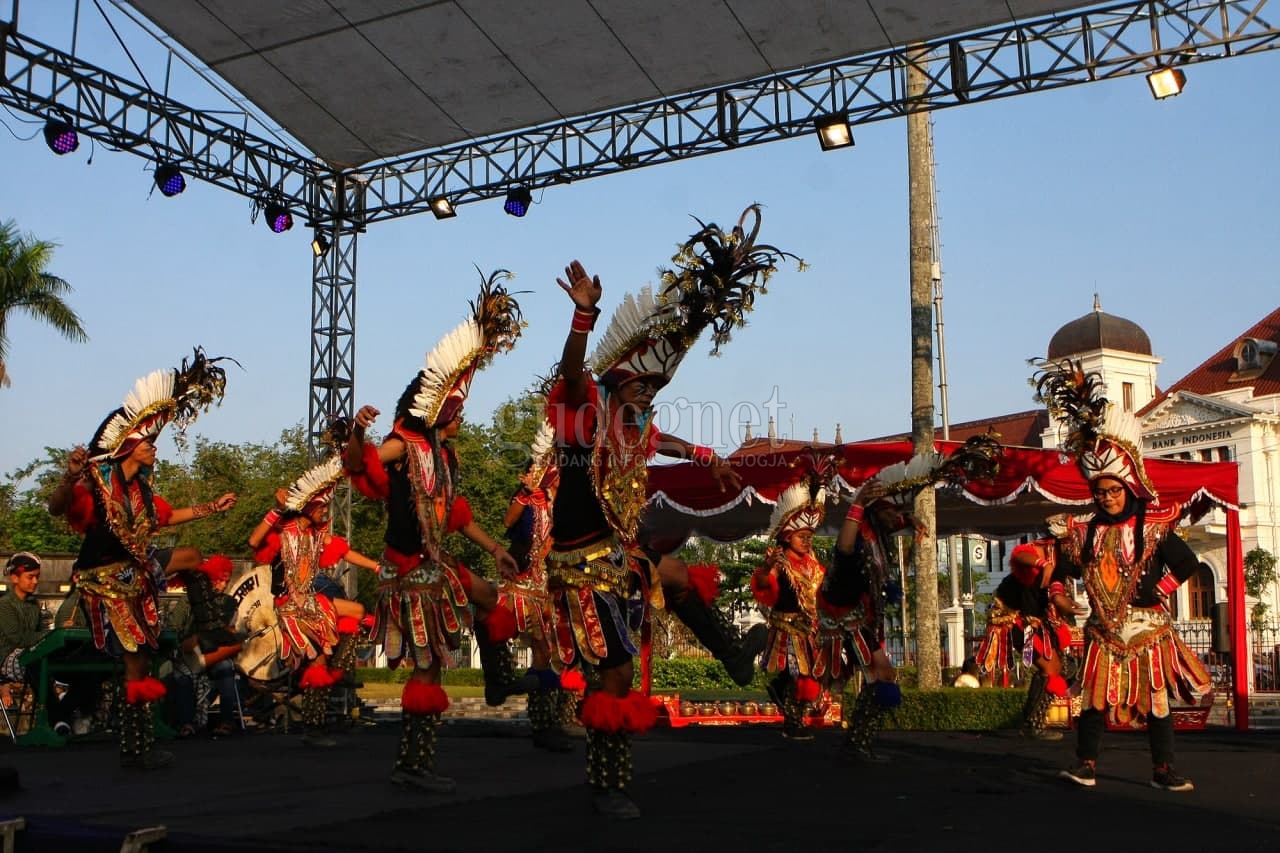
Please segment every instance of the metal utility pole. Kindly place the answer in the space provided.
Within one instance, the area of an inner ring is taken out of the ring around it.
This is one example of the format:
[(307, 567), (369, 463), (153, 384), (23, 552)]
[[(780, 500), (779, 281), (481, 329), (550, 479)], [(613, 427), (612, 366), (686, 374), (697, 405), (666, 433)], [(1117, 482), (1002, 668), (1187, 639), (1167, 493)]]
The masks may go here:
[[(931, 169), (932, 151), (928, 112), (908, 112), (906, 117), (909, 189), (909, 209), (912, 429), (913, 453), (930, 452), (934, 450), (933, 340), (932, 292), (933, 286), (933, 215)], [(915, 539), (916, 625), (918, 682), (921, 689), (935, 689), (941, 687), (941, 665), (937, 578), (936, 519), (936, 497), (933, 489), (925, 488), (916, 497), (914, 511), (922, 530)], [(927, 84), (928, 49), (920, 48), (908, 52), (906, 91), (908, 105), (921, 103)]]

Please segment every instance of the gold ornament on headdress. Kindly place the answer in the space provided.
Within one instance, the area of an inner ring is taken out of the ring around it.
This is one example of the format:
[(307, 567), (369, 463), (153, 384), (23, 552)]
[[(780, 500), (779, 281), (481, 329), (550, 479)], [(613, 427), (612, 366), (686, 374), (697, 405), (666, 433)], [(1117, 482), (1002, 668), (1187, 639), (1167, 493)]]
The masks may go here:
[[(720, 347), (729, 341), (732, 330), (744, 326), (757, 294), (767, 292), (767, 283), (782, 258), (795, 258), (801, 271), (807, 267), (796, 255), (756, 241), (761, 222), (760, 205), (752, 205), (745, 210), (735, 227), (727, 233), (714, 223), (708, 224), (696, 219), (701, 229), (679, 246), (671, 269), (661, 270), (661, 288), (656, 297), (647, 285), (636, 296), (626, 295), (588, 362), (599, 378), (615, 372), (619, 381), (650, 374), (669, 381), (684, 356), (707, 326), (712, 330), (712, 355), (719, 355)], [(749, 218), (753, 220), (749, 232), (744, 227)]]
[(225, 370), (217, 365), (223, 358), (207, 358), (202, 348), (196, 347), (190, 362), (185, 358), (178, 369), (157, 370), (137, 380), (132, 391), (125, 398), (122, 406), (110, 415), (99, 428), (89, 445), (91, 458), (98, 461), (114, 458), (129, 439), (154, 439), (171, 421), (176, 427), (175, 442), (183, 448), (185, 429), (197, 419), (200, 414), (221, 403), (225, 392), (226, 377)]

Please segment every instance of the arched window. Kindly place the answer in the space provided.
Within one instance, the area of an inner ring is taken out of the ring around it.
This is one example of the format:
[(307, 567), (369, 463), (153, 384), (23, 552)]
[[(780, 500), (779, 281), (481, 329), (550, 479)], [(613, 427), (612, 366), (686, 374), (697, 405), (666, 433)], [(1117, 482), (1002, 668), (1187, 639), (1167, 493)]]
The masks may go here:
[(1189, 619), (1209, 619), (1215, 599), (1215, 583), (1213, 571), (1207, 564), (1201, 563), (1197, 571), (1189, 580), (1186, 586), (1190, 612)]

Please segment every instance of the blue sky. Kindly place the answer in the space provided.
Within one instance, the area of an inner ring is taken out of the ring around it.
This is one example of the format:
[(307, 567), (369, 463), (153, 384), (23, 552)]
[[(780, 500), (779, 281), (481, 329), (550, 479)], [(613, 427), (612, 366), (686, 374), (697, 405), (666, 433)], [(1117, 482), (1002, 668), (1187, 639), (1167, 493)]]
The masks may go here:
[[(603, 279), (605, 318), (625, 292), (655, 281), (655, 272), (694, 228), (690, 214), (728, 226), (753, 201), (765, 205), (763, 240), (801, 255), (812, 268), (801, 275), (786, 266), (721, 358), (709, 359), (705, 342), (695, 348), (661, 396), (669, 429), (728, 451), (740, 439), (739, 429), (690, 424), (688, 404), (760, 412), (772, 396), (782, 403), (779, 433), (830, 440), (839, 422), (846, 440), (910, 430), (909, 301), (905, 122), (898, 120), (855, 128), (857, 147), (823, 154), (814, 138), (780, 142), (548, 189), (523, 220), (504, 215), (500, 200), (464, 206), (451, 221), (422, 215), (376, 225), (360, 238), (356, 344), (356, 400), (389, 411), (431, 346), (461, 320), (483, 269), (511, 268), (530, 325), (520, 344), (475, 380), (467, 414), (480, 420), (554, 364), (568, 328), (571, 306), (554, 281), (575, 257)], [(950, 410), (953, 423), (1033, 408), (1026, 358), (1042, 356), (1055, 329), (1089, 311), (1096, 291), (1105, 311), (1137, 322), (1149, 333), (1167, 386), (1276, 307), (1280, 104), (1269, 88), (1280, 76), (1280, 55), (1273, 53), (1190, 66), (1182, 96), (1153, 101), (1141, 76), (941, 111), (934, 115)], [(75, 287), (70, 298), (92, 339), (74, 345), (22, 314), (10, 319), (10, 388), (0, 391), (0, 474), (43, 455), (43, 447), (82, 443), (142, 374), (175, 364), (198, 343), (211, 354), (234, 356), (225, 405), (201, 418), (191, 433), (226, 442), (268, 442), (308, 417), (311, 237), (301, 224), (282, 236), (251, 220), (248, 200), (196, 181), (176, 199), (151, 193), (149, 163), (128, 154), (89, 148), (56, 158), (27, 117), (0, 112), (10, 132), (0, 131), (0, 217), (59, 245), (52, 269)], [(22, 6), (23, 31), (64, 48), (70, 45), (70, 0)], [(81, 54), (130, 77), (132, 68), (92, 14), (80, 36)], [(154, 82), (164, 74), (161, 54), (136, 37), (128, 42)], [(194, 87), (174, 94), (198, 107), (223, 107)], [(179, 458), (166, 438), (160, 452)]]

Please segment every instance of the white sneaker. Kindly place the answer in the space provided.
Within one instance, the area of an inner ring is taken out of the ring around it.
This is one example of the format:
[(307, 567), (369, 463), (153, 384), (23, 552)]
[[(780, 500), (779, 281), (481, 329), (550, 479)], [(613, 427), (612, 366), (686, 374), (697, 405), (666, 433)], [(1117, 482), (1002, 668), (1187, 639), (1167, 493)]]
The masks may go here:
[(70, 735), (72, 730), (69, 724), (64, 721), (58, 721), (53, 726), (53, 730), (55, 734), (65, 737)]
[(91, 722), (87, 719), (78, 719), (73, 721), (72, 728), (73, 735), (85, 735), (91, 733)]

